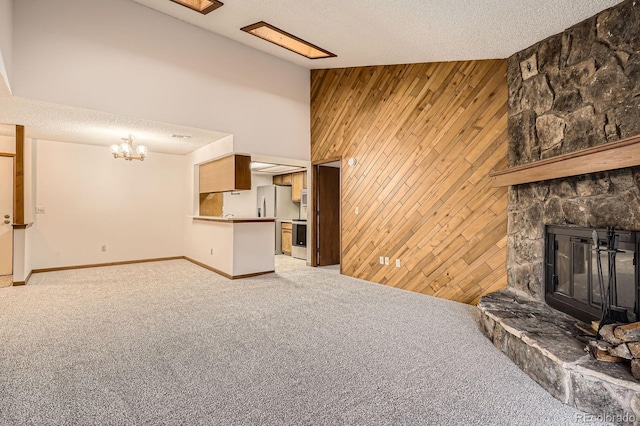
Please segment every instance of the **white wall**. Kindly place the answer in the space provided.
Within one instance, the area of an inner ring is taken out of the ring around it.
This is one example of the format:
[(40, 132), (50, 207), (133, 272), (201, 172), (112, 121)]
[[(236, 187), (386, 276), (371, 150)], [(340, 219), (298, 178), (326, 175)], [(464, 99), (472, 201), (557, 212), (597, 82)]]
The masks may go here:
[[(176, 256), (184, 255), (184, 207), (186, 203), (185, 176), (186, 160), (184, 156), (151, 153), (144, 162), (114, 159), (106, 147), (37, 140), (35, 204), (45, 208), (45, 214), (37, 214), (32, 238), (28, 239), (31, 245), (31, 261), (33, 269)], [(101, 252), (101, 245), (107, 245), (107, 252)]]
[(259, 186), (272, 184), (272, 177), (268, 175), (252, 173), (252, 189), (248, 190), (231, 193), (228, 192), (223, 194), (223, 215), (231, 214), (235, 217), (257, 217), (257, 187)]
[(235, 151), (239, 153), (260, 154), (307, 160), (310, 156), (310, 74), (308, 70), (160, 13), (128, 0), (19, 0), (14, 3), (13, 94), (18, 96), (146, 119), (226, 132), (234, 135)]
[(13, 0), (0, 0), (0, 75), (4, 80), (9, 90), (11, 90), (11, 86), (13, 50)]

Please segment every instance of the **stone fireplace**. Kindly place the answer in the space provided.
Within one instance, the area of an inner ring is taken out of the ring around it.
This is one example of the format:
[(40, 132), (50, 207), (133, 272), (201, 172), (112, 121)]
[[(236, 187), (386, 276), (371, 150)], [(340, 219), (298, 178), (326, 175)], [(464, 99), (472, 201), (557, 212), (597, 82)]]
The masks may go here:
[[(493, 342), (554, 396), (566, 403), (593, 414), (612, 414), (640, 418), (640, 383), (619, 365), (599, 365), (584, 353), (584, 344), (575, 338), (581, 333), (576, 327), (578, 319), (554, 309), (546, 303), (549, 276), (545, 278), (545, 252), (548, 248), (549, 229), (564, 227), (640, 231), (640, 166), (619, 168), (615, 166), (608, 170), (554, 179), (539, 180), (510, 186), (508, 196), (508, 256), (507, 261), (508, 289), (485, 297), (478, 303), (482, 314), (482, 329)], [(508, 85), (509, 89), (509, 168), (515, 168), (574, 153), (640, 135), (640, 1), (628, 0), (509, 57)]]

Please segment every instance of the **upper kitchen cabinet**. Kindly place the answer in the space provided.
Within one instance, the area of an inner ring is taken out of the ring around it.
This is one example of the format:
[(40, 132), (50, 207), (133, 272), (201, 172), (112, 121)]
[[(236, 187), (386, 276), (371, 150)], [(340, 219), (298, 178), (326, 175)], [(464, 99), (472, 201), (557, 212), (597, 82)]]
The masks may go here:
[(251, 190), (251, 171), (250, 167), (251, 157), (247, 156), (234, 154), (203, 164), (199, 165), (199, 193), (205, 193), (224, 192), (238, 190)]
[(301, 193), (304, 186), (304, 172), (297, 172), (292, 174), (292, 202), (301, 202)]

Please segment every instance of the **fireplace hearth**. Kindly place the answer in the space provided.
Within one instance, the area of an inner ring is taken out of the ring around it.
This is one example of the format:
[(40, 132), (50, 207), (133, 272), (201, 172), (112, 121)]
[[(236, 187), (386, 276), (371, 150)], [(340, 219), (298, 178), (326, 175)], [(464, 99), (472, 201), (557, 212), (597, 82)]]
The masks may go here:
[[(592, 229), (566, 226), (546, 226), (545, 272), (545, 300), (551, 306), (585, 322), (598, 321), (602, 316), (602, 298), (597, 269), (597, 260), (598, 254), (593, 244)], [(614, 230), (612, 234), (619, 240), (615, 263), (616, 285), (610, 292), (609, 297), (611, 305), (618, 308), (624, 318), (621, 322), (636, 322), (639, 317), (638, 307), (639, 277), (636, 259), (640, 243), (640, 232)], [(599, 244), (601, 252), (600, 256), (605, 286), (609, 283), (609, 266), (607, 252), (607, 229), (597, 229)]]

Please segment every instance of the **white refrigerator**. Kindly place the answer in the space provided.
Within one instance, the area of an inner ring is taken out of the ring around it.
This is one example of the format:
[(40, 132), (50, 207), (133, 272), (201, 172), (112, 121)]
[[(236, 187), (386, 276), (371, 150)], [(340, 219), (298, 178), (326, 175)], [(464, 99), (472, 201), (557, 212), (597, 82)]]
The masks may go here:
[(299, 219), (300, 209), (299, 205), (292, 201), (292, 189), (290, 186), (268, 185), (257, 187), (257, 215), (260, 217), (277, 217), (275, 231), (276, 233), (274, 254), (281, 254), (281, 228), (282, 230), (281, 220)]

